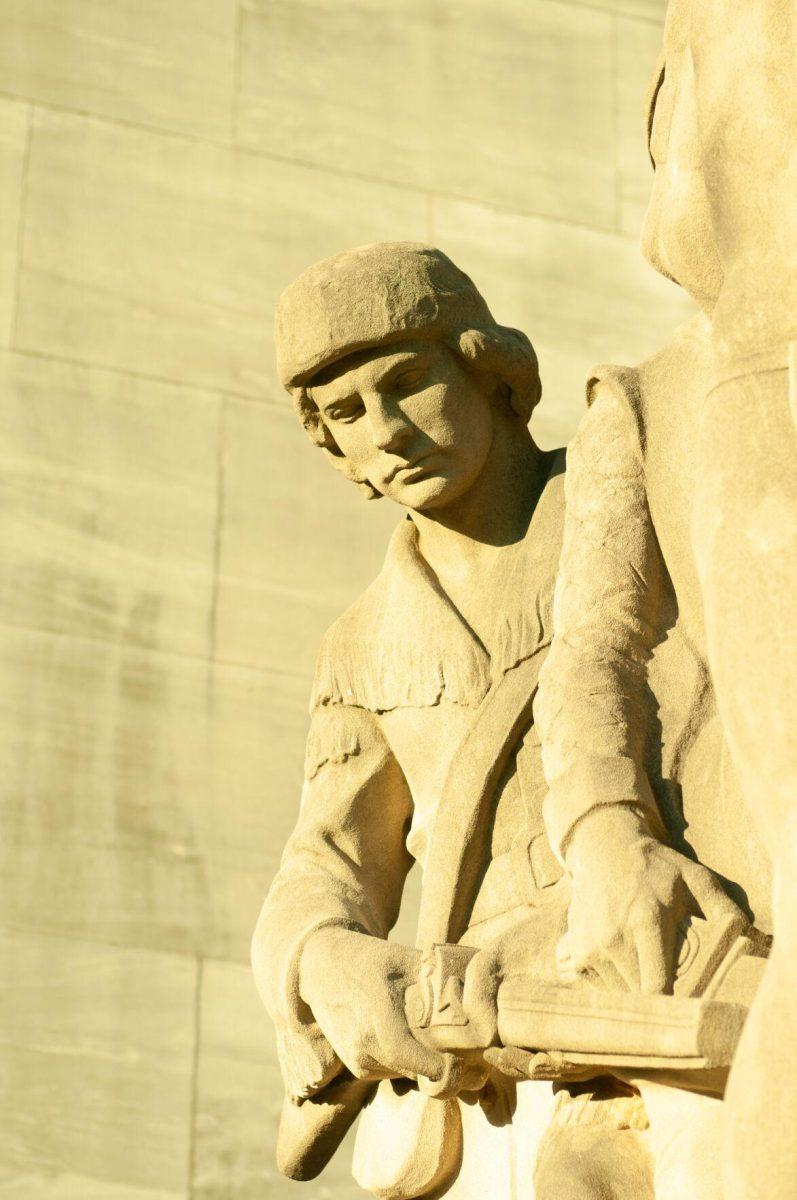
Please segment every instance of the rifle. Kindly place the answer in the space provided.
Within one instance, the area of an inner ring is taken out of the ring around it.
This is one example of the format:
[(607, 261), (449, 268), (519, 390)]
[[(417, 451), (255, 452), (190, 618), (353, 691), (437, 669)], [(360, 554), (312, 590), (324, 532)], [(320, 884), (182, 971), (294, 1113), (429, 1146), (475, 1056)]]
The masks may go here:
[(766, 940), (756, 930), (745, 930), (735, 916), (711, 922), (693, 916), (682, 925), (673, 995), (645, 995), (580, 984), (575, 986), (548, 982), (527, 973), (509, 974), (500, 982), (493, 1012), (467, 1010), (464, 1001), (465, 973), (476, 951), (464, 945), (432, 945), (422, 960), (417, 981), (406, 992), (406, 1015), (414, 1036), (428, 1047), (476, 1060), (491, 1046), (515, 1047), (535, 1052), (554, 1053), (566, 1068), (580, 1066), (600, 1071), (634, 1070), (692, 1074), (692, 1084), (704, 1091), (702, 1073), (711, 1072), (712, 1085), (717, 1084), (716, 1072), (727, 1072), (765, 965)]
[[(712, 922), (693, 917), (682, 926), (678, 965), (673, 995), (644, 995), (587, 986), (561, 985), (543, 981), (531, 974), (509, 974), (500, 982), (492, 1011), (467, 1011), (464, 999), (466, 969), (478, 950), (461, 944), (431, 944), (421, 959), (417, 978), (404, 995), (408, 1025), (419, 1042), (450, 1056), (451, 1068), (440, 1082), (418, 1081), (422, 1090), (431, 1096), (450, 1096), (488, 1074), (483, 1053), (493, 1047), (513, 1047), (552, 1055), (563, 1078), (580, 1069), (586, 1076), (608, 1072), (643, 1074), (696, 1090), (721, 1095), (746, 1016), (764, 969), (768, 940), (756, 930), (743, 929), (736, 917)], [(340, 1076), (319, 1093), (299, 1106), (285, 1101), (278, 1139), (278, 1166), (291, 1179), (313, 1179), (327, 1164), (359, 1112), (370, 1101), (379, 1081)]]

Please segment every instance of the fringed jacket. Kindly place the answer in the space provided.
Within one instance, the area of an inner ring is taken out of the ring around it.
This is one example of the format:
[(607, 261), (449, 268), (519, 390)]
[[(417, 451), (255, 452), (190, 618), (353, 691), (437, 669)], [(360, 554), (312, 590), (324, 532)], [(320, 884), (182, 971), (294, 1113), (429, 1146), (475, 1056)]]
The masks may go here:
[[(300, 816), (264, 906), (257, 935), (260, 958), (267, 963), (264, 997), (276, 1026), (280, 1057), (287, 1093), (296, 1100), (312, 1095), (340, 1064), (299, 991), (299, 959), (308, 937), (327, 925), (345, 926), (385, 939), (397, 919), (405, 878), (414, 860), (425, 866), (434, 840), (438, 803), (446, 775), (479, 708), (508, 672), (544, 652), (551, 639), (551, 610), (564, 513), (564, 450), (547, 455), (551, 467), (519, 554), (508, 555), (489, 652), (449, 600), (418, 550), (416, 527), (409, 517), (395, 529), (380, 576), (328, 631), (320, 649), (314, 685)], [(521, 732), (494, 791), (482, 846), (475, 897), (467, 915), (469, 945), (482, 945), (525, 909), (546, 902), (563, 873), (542, 829), (544, 788), (539, 741), (531, 717)]]

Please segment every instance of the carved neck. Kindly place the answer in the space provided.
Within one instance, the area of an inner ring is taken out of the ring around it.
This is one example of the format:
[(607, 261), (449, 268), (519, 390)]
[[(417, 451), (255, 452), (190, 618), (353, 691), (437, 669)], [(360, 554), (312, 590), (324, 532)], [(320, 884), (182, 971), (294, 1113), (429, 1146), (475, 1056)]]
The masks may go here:
[(480, 475), (467, 492), (447, 507), (424, 512), (414, 511), (410, 514), (418, 529), (420, 551), (428, 563), (439, 573), (439, 568), (493, 557), (498, 550), (522, 541), (549, 470), (549, 456), (538, 449), (527, 429), (508, 419), (498, 423), (489, 455)]

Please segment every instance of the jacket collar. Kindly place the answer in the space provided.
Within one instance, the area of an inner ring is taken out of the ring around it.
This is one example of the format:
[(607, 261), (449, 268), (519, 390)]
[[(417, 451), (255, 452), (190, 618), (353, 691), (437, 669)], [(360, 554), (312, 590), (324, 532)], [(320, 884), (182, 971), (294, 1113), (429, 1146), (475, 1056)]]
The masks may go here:
[(444, 697), (454, 703), (477, 707), (497, 679), (550, 641), (552, 597), (561, 540), (564, 508), (563, 478), (564, 450), (551, 454), (551, 469), (524, 539), (525, 552), (515, 560), (511, 577), (507, 579), (490, 654), (445, 593), (418, 549), (417, 528), (409, 517), (400, 523), (392, 536), (382, 570), (372, 584), (332, 627), (322, 642), (311, 705), (347, 704), (384, 712), (397, 707), (423, 707), (436, 704)]

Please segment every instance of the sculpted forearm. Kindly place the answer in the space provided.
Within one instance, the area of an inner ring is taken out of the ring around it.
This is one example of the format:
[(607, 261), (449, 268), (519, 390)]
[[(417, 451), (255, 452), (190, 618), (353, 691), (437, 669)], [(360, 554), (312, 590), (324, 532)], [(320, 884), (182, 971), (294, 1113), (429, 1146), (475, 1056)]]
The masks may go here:
[[(305, 782), (300, 815), (262, 909), (251, 947), (256, 984), (277, 1028), (281, 1060), (289, 1092), (297, 1097), (315, 1092), (339, 1070), (342, 1062), (318, 1018), (316, 991), (301, 986), (304, 953), (320, 934), (354, 930), (369, 934), (369, 943), (386, 936), (398, 913), (404, 881), (411, 862), (403, 841), (412, 803), (403, 776), (369, 712), (341, 708), (315, 715), (309, 740)], [(339, 980), (346, 961), (332, 955), (328, 979)]]
[(648, 701), (647, 666), (654, 646), (662, 636), (663, 564), (648, 508), (643, 470), (618, 398), (605, 392), (597, 396), (572, 448), (568, 512), (557, 599), (555, 639), (542, 682), (538, 712), (549, 792), (544, 803), (545, 827), (573, 882), (567, 933), (560, 946), (560, 967), (566, 978), (588, 971), (610, 987), (655, 992), (672, 987), (678, 924), (690, 914), (721, 915), (738, 912), (708, 870), (670, 849), (645, 768), (645, 752), (652, 714)]
[(648, 711), (646, 667), (658, 634), (658, 614), (662, 583), (661, 558), (649, 516), (640, 461), (621, 401), (609, 393), (598, 393), (569, 452), (566, 528), (555, 602), (555, 638), (541, 677), (535, 715), (541, 731), (545, 772), (550, 791), (545, 806), (546, 827), (555, 850), (562, 855), (573, 827), (593, 808), (615, 804), (635, 806), (655, 823), (658, 814), (642, 764)]

